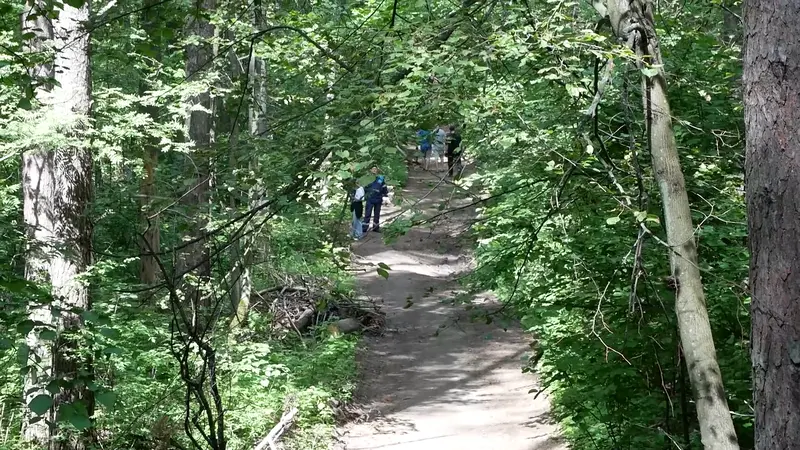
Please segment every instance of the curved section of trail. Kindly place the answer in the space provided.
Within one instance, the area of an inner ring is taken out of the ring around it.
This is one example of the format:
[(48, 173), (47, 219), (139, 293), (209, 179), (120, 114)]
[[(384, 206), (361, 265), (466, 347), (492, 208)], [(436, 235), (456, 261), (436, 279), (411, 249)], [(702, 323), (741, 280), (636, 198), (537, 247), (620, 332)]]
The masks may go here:
[[(530, 339), (518, 329), (504, 330), (498, 326), (472, 322), (464, 307), (446, 303), (457, 295), (458, 284), (456, 278), (470, 270), (469, 244), (460, 237), (474, 216), (473, 208), (465, 208), (442, 217), (426, 228), (415, 228), (392, 245), (386, 246), (379, 235), (371, 233), (354, 245), (359, 272), (358, 283), (364, 293), (381, 303), (387, 315), (387, 326), (382, 336), (365, 338), (365, 345), (359, 357), (361, 383), (356, 399), (366, 413), (360, 420), (340, 430), (341, 448), (347, 450), (562, 450), (567, 448), (558, 437), (557, 429), (547, 418), (549, 404), (545, 394), (535, 398), (528, 392), (537, 387), (536, 377), (521, 372), (522, 359), (529, 350)], [(415, 203), (430, 216), (438, 213), (440, 204), (447, 202), (448, 209), (468, 204), (469, 200), (456, 198), (451, 185), (440, 184), (434, 175), (412, 168), (408, 185), (402, 195), (405, 205)], [(392, 269), (387, 280), (376, 274), (377, 263), (385, 263)], [(399, 212), (397, 207), (387, 207), (386, 218), (390, 220)], [(491, 298), (475, 299), (491, 308)]]

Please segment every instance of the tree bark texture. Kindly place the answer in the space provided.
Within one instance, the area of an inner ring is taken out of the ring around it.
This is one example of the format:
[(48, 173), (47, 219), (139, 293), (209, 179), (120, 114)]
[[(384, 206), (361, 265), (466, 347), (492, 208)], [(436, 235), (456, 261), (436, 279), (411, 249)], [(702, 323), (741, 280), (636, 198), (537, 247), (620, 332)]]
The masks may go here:
[[(250, 61), (249, 69), (250, 74), (249, 78), (252, 85), (252, 96), (249, 107), (249, 127), (251, 135), (262, 138), (266, 137), (267, 129), (267, 120), (266, 115), (267, 107), (266, 66), (265, 61), (257, 56), (257, 52), (255, 50)], [(255, 30), (260, 31), (264, 29), (266, 24), (261, 0), (254, 0), (253, 13), (253, 25)]]
[[(153, 214), (152, 201), (156, 193), (156, 173), (158, 165), (159, 151), (157, 138), (148, 137), (145, 141), (142, 155), (144, 174), (140, 187), (140, 202), (142, 227), (139, 239), (140, 245), (140, 276), (140, 282), (145, 285), (155, 284), (158, 278), (158, 266), (155, 254), (160, 248), (160, 218)], [(158, 20), (157, 0), (146, 0), (141, 19), (143, 27), (152, 44), (156, 60), (161, 60), (161, 41), (157, 38)], [(151, 105), (143, 108), (144, 112), (155, 122), (158, 118), (158, 106)], [(140, 80), (140, 93), (144, 94), (148, 87), (145, 80)]]
[[(22, 19), (23, 33), (32, 32), (36, 35), (29, 41), (26, 51), (35, 52), (52, 45), (55, 50), (55, 59), (34, 69), (36, 76), (53, 78), (56, 83), (42, 85), (35, 92), (36, 98), (42, 105), (43, 119), (56, 128), (65, 136), (67, 143), (54, 148), (45, 143), (25, 153), (22, 159), (24, 219), (28, 243), (26, 253), (26, 278), (40, 284), (49, 283), (54, 301), (51, 305), (31, 305), (30, 318), (56, 328), (57, 336), (53, 343), (39, 339), (39, 329), (34, 329), (27, 337), (30, 370), (24, 378), (24, 399), (26, 403), (38, 395), (47, 393), (44, 388), (51, 379), (80, 380), (78, 384), (63, 388), (54, 396), (54, 405), (41, 421), (27, 407), (23, 425), (23, 437), (49, 449), (83, 449), (86, 443), (78, 436), (63, 436), (57, 440), (52, 439), (58, 431), (56, 411), (65, 404), (81, 404), (91, 416), (93, 409), (93, 397), (89, 391), (80, 386), (91, 374), (91, 363), (76, 355), (76, 342), (69, 336), (82, 326), (81, 317), (68, 308), (91, 309), (88, 287), (76, 279), (92, 261), (91, 244), (92, 226), (87, 214), (93, 193), (92, 157), (85, 133), (91, 109), (90, 54), (90, 38), (85, 26), (89, 19), (90, 8), (88, 0), (80, 9), (64, 5), (59, 8), (57, 18), (45, 19), (45, 2), (28, 1)], [(31, 21), (29, 14), (42, 12), (37, 18)]]
[(745, 4), (744, 95), (746, 138), (745, 174), (750, 258), (751, 314), (751, 356), (754, 382), (755, 450), (796, 448), (800, 443), (800, 284), (797, 277), (800, 273), (800, 147), (800, 18), (800, 3), (794, 0), (767, 1), (763, 0), (747, 0)]
[[(671, 276), (676, 280), (676, 300), (675, 307), (681, 341), (694, 396), (703, 445), (709, 450), (725, 450), (738, 449), (738, 444), (725, 393), (714, 344), (702, 284), (689, 202), (672, 125), (670, 108), (667, 96), (665, 75), (662, 67), (658, 67), (657, 74), (651, 77), (642, 75), (642, 92), (654, 175), (661, 195), (670, 257)], [(636, 53), (639, 68), (645, 68), (646, 64), (661, 65), (661, 56), (656, 34), (651, 2), (641, 0), (608, 0), (608, 14), (615, 34)]]
[[(192, 219), (190, 226), (192, 230), (186, 238), (190, 244), (182, 247), (177, 256), (176, 276), (181, 277), (188, 274), (194, 274), (199, 281), (181, 280), (178, 284), (183, 287), (185, 299), (195, 313), (192, 318), (192, 326), (200, 326), (197, 313), (206, 304), (200, 285), (210, 274), (209, 254), (206, 244), (204, 227), (206, 223), (204, 207), (207, 206), (210, 175), (207, 157), (208, 148), (213, 141), (214, 106), (209, 87), (188, 99), (189, 113), (187, 123), (189, 140), (194, 144), (195, 152), (187, 157), (186, 167), (195, 182), (183, 196), (181, 202), (186, 208)], [(186, 49), (186, 74), (189, 81), (194, 82), (207, 83), (206, 74), (213, 68), (214, 50), (212, 43), (215, 36), (215, 27), (206, 16), (213, 11), (216, 6), (215, 0), (196, 0), (195, 5), (195, 14), (189, 17), (188, 28), (189, 33), (197, 37), (196, 42), (188, 45)]]
[(156, 174), (159, 152), (157, 146), (152, 143), (147, 143), (144, 148), (143, 159), (144, 175), (140, 188), (140, 205), (142, 217), (142, 229), (140, 238), (140, 282), (145, 285), (154, 285), (158, 279), (158, 266), (155, 254), (160, 250), (160, 219), (152, 208), (152, 201), (156, 193)]

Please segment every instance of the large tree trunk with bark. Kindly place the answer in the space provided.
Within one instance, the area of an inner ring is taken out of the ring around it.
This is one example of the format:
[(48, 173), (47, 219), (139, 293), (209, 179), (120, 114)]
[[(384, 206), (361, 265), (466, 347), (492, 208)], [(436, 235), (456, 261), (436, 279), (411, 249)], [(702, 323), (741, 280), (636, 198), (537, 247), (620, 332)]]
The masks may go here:
[[(140, 187), (140, 205), (142, 226), (139, 238), (140, 256), (140, 282), (145, 285), (154, 285), (158, 278), (158, 266), (155, 254), (160, 250), (160, 219), (152, 207), (152, 202), (156, 192), (156, 173), (159, 155), (158, 139), (154, 137), (147, 137), (143, 148), (142, 157), (144, 172)], [(157, 61), (161, 60), (161, 41), (157, 38), (158, 18), (157, 0), (145, 0), (145, 8), (142, 12), (142, 25), (150, 41)], [(158, 120), (159, 107), (151, 105), (143, 108), (143, 112), (147, 114), (154, 121)], [(148, 88), (146, 81), (140, 80), (140, 94), (144, 94)]]
[[(26, 343), (29, 349), (28, 370), (24, 379), (24, 399), (27, 404), (35, 397), (49, 394), (45, 387), (51, 380), (62, 379), (67, 382), (53, 397), (53, 405), (41, 420), (27, 408), (22, 432), (26, 439), (51, 449), (81, 449), (87, 447), (80, 436), (64, 436), (58, 440), (51, 439), (57, 434), (57, 415), (68, 411), (91, 416), (94, 404), (92, 394), (84, 386), (91, 374), (91, 363), (77, 355), (76, 333), (83, 325), (78, 311), (90, 309), (91, 303), (87, 286), (76, 279), (91, 262), (91, 223), (87, 214), (92, 195), (92, 157), (85, 134), (91, 107), (90, 61), (90, 37), (85, 28), (89, 18), (89, 1), (79, 8), (64, 5), (58, 8), (56, 18), (47, 13), (45, 2), (28, 2), (22, 18), (23, 33), (34, 32), (27, 51), (39, 51), (51, 43), (56, 50), (54, 62), (36, 67), (36, 77), (53, 77), (55, 84), (38, 87), (35, 98), (41, 103), (42, 119), (57, 127), (67, 141), (54, 148), (45, 143), (25, 153), (22, 160), (24, 208), (24, 220), (28, 241), (26, 257), (26, 278), (40, 284), (51, 284), (53, 304), (31, 305), (30, 318), (56, 330), (55, 341), (43, 341), (40, 336), (41, 327), (37, 327), (27, 335)], [(29, 21), (31, 12), (39, 16)]]
[(616, 35), (636, 53), (639, 70), (651, 65), (659, 65), (654, 76), (642, 76), (642, 93), (654, 174), (662, 199), (667, 241), (670, 248), (670, 266), (676, 289), (675, 307), (682, 346), (695, 400), (702, 441), (705, 449), (720, 450), (739, 449), (728, 405), (714, 345), (702, 284), (690, 207), (672, 126), (670, 107), (667, 96), (665, 75), (662, 67), (651, 3), (644, 0), (608, 0), (607, 12)]
[(744, 93), (746, 136), (746, 194), (749, 226), (751, 307), (752, 334), (751, 353), (754, 381), (755, 449), (764, 450), (797, 448), (800, 442), (800, 285), (797, 281), (800, 268), (800, 146), (800, 8), (795, 0), (771, 1), (747, 0), (745, 7)]
[[(190, 216), (192, 232), (185, 238), (188, 244), (182, 244), (177, 256), (176, 275), (180, 280), (178, 284), (183, 288), (183, 296), (193, 313), (191, 327), (197, 327), (203, 325), (199, 319), (201, 310), (208, 304), (208, 294), (203, 292), (203, 286), (210, 275), (210, 264), (204, 228), (207, 222), (208, 195), (210, 179), (210, 168), (208, 162), (208, 150), (214, 139), (213, 132), (215, 104), (211, 99), (210, 87), (191, 97), (188, 102), (189, 115), (187, 120), (188, 136), (195, 149), (194, 153), (189, 156), (185, 164), (190, 179), (195, 179), (195, 184), (181, 197), (181, 202)], [(215, 0), (199, 0), (195, 2), (196, 13), (189, 18), (189, 33), (197, 37), (198, 41), (187, 46), (186, 53), (186, 76), (189, 81), (207, 83), (206, 74), (213, 68), (214, 48), (211, 42), (215, 36), (215, 27), (205, 16), (214, 10), (216, 5)], [(195, 275), (191, 281), (184, 276), (189, 274)]]

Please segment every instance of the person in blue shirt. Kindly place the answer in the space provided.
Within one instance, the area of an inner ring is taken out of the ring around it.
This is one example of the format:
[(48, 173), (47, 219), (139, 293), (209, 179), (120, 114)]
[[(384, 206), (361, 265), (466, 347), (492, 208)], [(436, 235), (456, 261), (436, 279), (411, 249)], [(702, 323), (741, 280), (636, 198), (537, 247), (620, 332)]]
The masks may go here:
[[(420, 151), (423, 161), (427, 162), (428, 154), (431, 149), (431, 134), (429, 130), (421, 129), (416, 132), (417, 138), (418, 150)], [(418, 153), (416, 160), (417, 163), (419, 163), (419, 155)]]
[(372, 231), (376, 232), (380, 232), (380, 213), (383, 202), (383, 198), (388, 196), (388, 188), (385, 183), (385, 179), (383, 175), (378, 175), (374, 181), (365, 187), (365, 194), (366, 204), (365, 219), (363, 223), (363, 232), (367, 231), (374, 212), (374, 218)]

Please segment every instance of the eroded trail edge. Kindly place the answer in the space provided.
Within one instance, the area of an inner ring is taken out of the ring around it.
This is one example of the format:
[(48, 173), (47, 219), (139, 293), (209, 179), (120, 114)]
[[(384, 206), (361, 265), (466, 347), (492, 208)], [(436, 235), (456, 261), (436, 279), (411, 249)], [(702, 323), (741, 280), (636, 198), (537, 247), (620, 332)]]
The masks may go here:
[[(528, 392), (537, 387), (536, 377), (521, 372), (522, 359), (529, 350), (530, 338), (516, 328), (505, 331), (498, 326), (471, 322), (468, 311), (443, 301), (458, 295), (457, 278), (472, 269), (469, 254), (470, 244), (462, 237), (475, 213), (473, 208), (464, 208), (440, 218), (429, 226), (414, 229), (391, 245), (384, 245), (380, 235), (371, 233), (353, 246), (357, 259), (359, 289), (381, 304), (387, 315), (387, 325), (382, 336), (365, 336), (364, 347), (359, 356), (360, 384), (355, 400), (368, 413), (359, 420), (340, 429), (341, 448), (347, 450), (407, 449), (424, 450), (460, 449), (546, 450), (567, 449), (548, 416), (549, 402), (544, 394), (536, 398)], [(414, 203), (432, 216), (444, 200), (452, 208), (471, 202), (454, 194), (453, 187), (439, 181), (434, 175), (412, 167), (403, 197), (405, 204)], [(392, 268), (388, 279), (381, 278), (374, 268), (383, 262)], [(493, 299), (488, 295), (474, 299), (485, 307), (493, 307)], [(386, 216), (389, 220), (400, 211), (400, 207), (388, 207)]]

